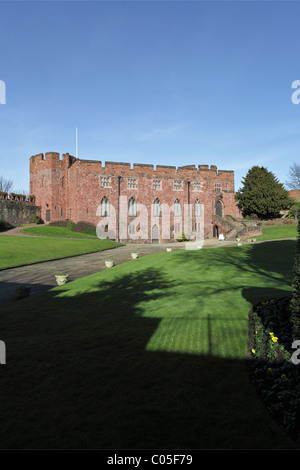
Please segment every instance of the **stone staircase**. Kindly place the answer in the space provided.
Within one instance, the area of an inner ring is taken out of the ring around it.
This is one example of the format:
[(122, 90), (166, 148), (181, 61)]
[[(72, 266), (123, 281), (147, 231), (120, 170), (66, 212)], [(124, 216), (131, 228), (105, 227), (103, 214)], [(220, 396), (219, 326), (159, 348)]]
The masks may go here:
[(213, 221), (219, 228), (219, 233), (224, 233), (225, 239), (229, 240), (237, 237), (242, 239), (248, 237), (254, 236), (258, 236), (262, 234), (261, 228), (257, 225), (253, 225), (253, 222), (241, 220), (242, 219), (237, 219), (230, 215), (228, 215), (223, 218), (217, 215), (213, 215)]

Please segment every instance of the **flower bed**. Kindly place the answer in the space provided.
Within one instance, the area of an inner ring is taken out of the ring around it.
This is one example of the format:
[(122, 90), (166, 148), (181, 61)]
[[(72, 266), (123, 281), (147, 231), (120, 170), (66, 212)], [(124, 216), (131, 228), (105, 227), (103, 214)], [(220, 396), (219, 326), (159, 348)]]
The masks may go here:
[(292, 347), (292, 340), (289, 308), (290, 296), (263, 302), (250, 312), (249, 319), (250, 331), (248, 348), (249, 352), (248, 371), (250, 380), (256, 389), (259, 395), (274, 421), (287, 432), (290, 437), (296, 440), (300, 438), (300, 365), (293, 363), (292, 356), (295, 351)]

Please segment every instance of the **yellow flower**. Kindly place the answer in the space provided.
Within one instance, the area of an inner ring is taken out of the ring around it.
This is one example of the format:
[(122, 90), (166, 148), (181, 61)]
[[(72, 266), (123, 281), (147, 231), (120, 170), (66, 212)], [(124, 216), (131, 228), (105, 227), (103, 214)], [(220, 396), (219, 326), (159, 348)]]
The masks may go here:
[(278, 340), (278, 338), (273, 336), (272, 335), (272, 340), (273, 342), (277, 342)]
[(255, 349), (252, 348), (251, 351), (254, 355), (255, 353)]

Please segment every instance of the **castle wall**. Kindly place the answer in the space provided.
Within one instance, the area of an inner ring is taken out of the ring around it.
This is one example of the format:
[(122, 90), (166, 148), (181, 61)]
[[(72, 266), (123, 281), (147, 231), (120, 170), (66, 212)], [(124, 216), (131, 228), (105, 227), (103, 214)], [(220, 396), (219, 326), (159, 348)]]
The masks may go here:
[[(96, 225), (101, 219), (98, 209), (104, 196), (108, 197), (111, 206), (115, 208), (118, 217), (119, 211), (119, 202), (118, 195), (129, 199), (133, 196), (137, 204), (143, 204), (148, 209), (148, 238), (151, 239), (151, 206), (156, 198), (160, 199), (161, 204), (173, 205), (178, 197), (184, 212), (184, 205), (189, 203), (193, 205), (197, 199), (204, 207), (205, 237), (211, 237), (213, 232), (213, 216), (216, 212), (216, 200), (221, 194), (222, 215), (230, 214), (235, 217), (237, 213), (234, 198), (234, 171), (217, 170), (216, 166), (201, 165), (197, 167), (193, 165), (180, 167), (159, 165), (133, 164), (126, 163), (106, 162), (76, 159), (68, 154), (64, 154), (61, 159), (58, 153), (49, 152), (44, 155), (40, 154), (30, 158), (30, 192), (36, 196), (37, 203), (41, 206), (41, 216), (44, 221), (64, 220), (68, 219), (75, 222), (82, 221), (87, 221)], [(100, 187), (100, 177), (109, 177), (109, 187)], [(172, 211), (170, 224), (173, 231), (176, 222)], [(153, 189), (153, 180), (160, 182), (160, 188)], [(180, 189), (174, 190), (174, 180), (178, 181)], [(136, 187), (131, 187), (130, 180), (136, 180)], [(157, 222), (161, 230), (161, 219), (157, 218)], [(128, 217), (128, 222), (135, 218)]]
[(33, 217), (35, 215), (40, 216), (40, 208), (32, 203), (5, 199), (0, 199), (0, 219), (5, 221), (14, 226), (18, 226), (23, 224), (32, 223)]

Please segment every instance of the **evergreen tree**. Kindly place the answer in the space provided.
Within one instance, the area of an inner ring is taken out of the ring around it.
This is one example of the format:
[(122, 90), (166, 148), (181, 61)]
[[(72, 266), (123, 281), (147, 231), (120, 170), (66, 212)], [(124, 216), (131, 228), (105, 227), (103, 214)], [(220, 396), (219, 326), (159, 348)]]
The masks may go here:
[(288, 192), (273, 174), (263, 167), (253, 166), (243, 179), (243, 188), (236, 193), (236, 200), (239, 207), (242, 211), (244, 216), (255, 214), (257, 216), (261, 219), (268, 219), (278, 217), (281, 210), (287, 209), (291, 205), (292, 201)]
[(298, 222), (298, 235), (296, 249), (296, 253), (294, 265), (294, 278), (292, 286), (292, 296), (290, 304), (291, 320), (293, 331), (292, 330), (294, 340), (300, 340), (300, 216)]

